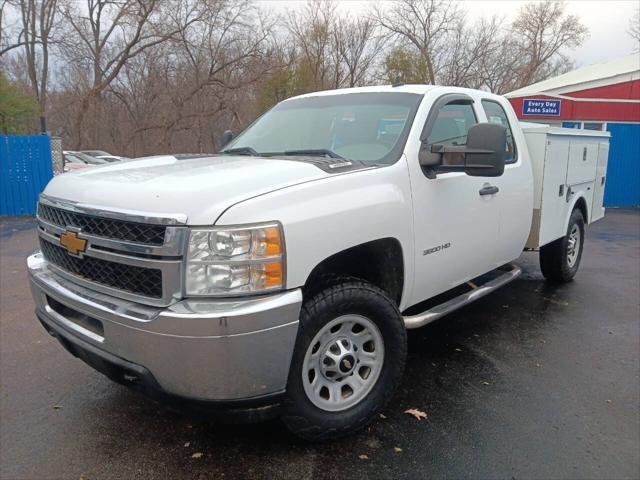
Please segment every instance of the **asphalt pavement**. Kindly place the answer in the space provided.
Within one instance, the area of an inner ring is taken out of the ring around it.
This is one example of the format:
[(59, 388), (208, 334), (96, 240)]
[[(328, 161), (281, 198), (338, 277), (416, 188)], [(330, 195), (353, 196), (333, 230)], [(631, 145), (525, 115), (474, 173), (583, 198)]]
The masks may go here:
[[(574, 283), (558, 286), (548, 285), (542, 278), (535, 253), (524, 253), (519, 262), (525, 271), (522, 277), (499, 291), (431, 325), (409, 333), (409, 357), (403, 382), (392, 402), (364, 433), (327, 444), (307, 444), (291, 436), (278, 420), (254, 425), (221, 425), (176, 412), (112, 382), (67, 353), (35, 320), (24, 264), (25, 256), (37, 247), (33, 219), (0, 219), (0, 471), (1, 479), (222, 479), (243, 478), (291, 479), (428, 478), (640, 478), (640, 210), (609, 210), (605, 219), (589, 227), (581, 268)], [(411, 407), (426, 412), (427, 418), (421, 421), (403, 412)]]

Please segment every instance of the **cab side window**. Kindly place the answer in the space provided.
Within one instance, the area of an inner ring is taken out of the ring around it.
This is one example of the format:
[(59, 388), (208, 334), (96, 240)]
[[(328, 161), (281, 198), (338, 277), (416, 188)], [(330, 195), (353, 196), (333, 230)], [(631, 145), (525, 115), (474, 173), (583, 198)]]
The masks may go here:
[[(454, 101), (444, 106), (439, 110), (435, 121), (427, 139), (428, 145), (439, 145), (462, 146), (466, 145), (468, 129), (477, 123), (477, 119), (471, 103), (467, 101)], [(461, 153), (447, 153), (443, 155), (443, 165), (460, 165), (464, 164), (464, 155)]]
[(500, 104), (491, 100), (482, 100), (482, 104), (489, 123), (495, 123), (502, 126), (506, 129), (507, 141), (507, 150), (505, 158), (505, 164), (515, 163), (517, 160), (517, 153), (511, 127), (508, 121), (506, 113)]

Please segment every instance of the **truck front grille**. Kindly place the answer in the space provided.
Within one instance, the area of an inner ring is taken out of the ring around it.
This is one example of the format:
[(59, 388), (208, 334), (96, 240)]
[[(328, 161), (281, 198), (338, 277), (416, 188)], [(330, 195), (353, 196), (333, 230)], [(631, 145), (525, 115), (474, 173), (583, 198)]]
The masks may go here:
[(145, 297), (156, 298), (162, 298), (162, 271), (158, 269), (140, 267), (111, 261), (107, 261), (97, 258), (86, 256), (82, 258), (72, 256), (63, 248), (40, 237), (40, 244), (42, 252), (46, 260), (61, 269), (89, 281), (102, 285)]
[(80, 229), (84, 233), (101, 237), (150, 245), (160, 245), (164, 243), (166, 227), (162, 225), (145, 224), (84, 214), (61, 209), (40, 203), (38, 207), (38, 216), (45, 221), (63, 228), (74, 227)]

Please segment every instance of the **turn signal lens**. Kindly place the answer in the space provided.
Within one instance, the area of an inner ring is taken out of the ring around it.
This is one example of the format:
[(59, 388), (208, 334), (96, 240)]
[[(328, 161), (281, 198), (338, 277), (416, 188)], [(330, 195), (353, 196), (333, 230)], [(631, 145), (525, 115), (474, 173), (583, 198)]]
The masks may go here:
[(262, 276), (263, 276), (263, 284), (264, 288), (271, 288), (281, 286), (283, 283), (283, 278), (282, 263), (278, 262), (264, 264)]

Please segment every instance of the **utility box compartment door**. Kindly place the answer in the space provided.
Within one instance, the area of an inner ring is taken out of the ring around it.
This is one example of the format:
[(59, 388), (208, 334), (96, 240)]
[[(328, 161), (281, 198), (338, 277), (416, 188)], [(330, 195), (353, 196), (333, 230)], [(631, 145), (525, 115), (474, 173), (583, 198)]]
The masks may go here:
[(597, 164), (593, 198), (591, 212), (591, 220), (592, 222), (600, 219), (604, 217), (605, 210), (604, 205), (604, 196), (609, 147), (608, 141), (599, 143)]
[(567, 174), (567, 184), (570, 186), (593, 181), (595, 176), (595, 172), (598, 160), (598, 144), (592, 141), (590, 142), (572, 141), (569, 153), (569, 164)]
[(543, 170), (541, 217), (538, 245), (544, 245), (566, 234), (566, 228), (564, 224), (568, 207), (566, 199), (566, 187), (565, 182), (570, 161), (571, 145), (568, 139), (554, 139), (548, 141)]

